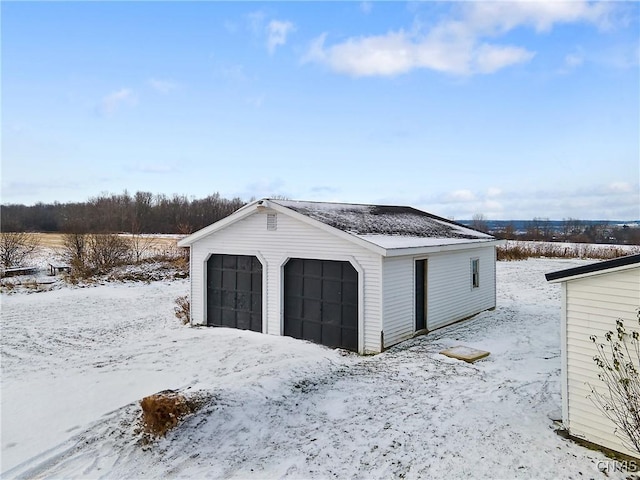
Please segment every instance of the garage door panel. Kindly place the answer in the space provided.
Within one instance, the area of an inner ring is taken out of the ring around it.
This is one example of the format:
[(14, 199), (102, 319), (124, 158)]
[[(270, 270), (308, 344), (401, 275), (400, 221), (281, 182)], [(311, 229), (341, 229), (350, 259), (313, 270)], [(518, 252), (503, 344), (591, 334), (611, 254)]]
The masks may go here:
[(236, 298), (235, 309), (238, 310), (238, 315), (250, 312), (251, 308), (251, 293), (238, 291), (236, 294)]
[(320, 323), (309, 321), (303, 321), (302, 333), (304, 339), (312, 341), (316, 343), (322, 343), (322, 327)]
[(345, 303), (355, 305), (357, 306), (358, 302), (358, 288), (357, 283), (350, 282), (344, 281), (342, 289), (342, 301)]
[(286, 322), (285, 323), (284, 331), (284, 335), (289, 336), (296, 338), (303, 338), (302, 333), (302, 320), (296, 318), (296, 321)]
[(338, 280), (322, 280), (322, 297), (324, 301), (338, 303), (342, 302), (342, 283)]
[(222, 270), (222, 281), (221, 288), (227, 290), (235, 290), (236, 286), (236, 272), (233, 270)]
[(356, 305), (343, 304), (342, 307), (342, 318), (357, 318), (358, 310)]
[(240, 329), (251, 330), (251, 313), (243, 311), (238, 311), (236, 314), (236, 328)]
[(341, 281), (343, 277), (342, 268), (342, 264), (335, 262), (324, 262), (322, 276), (326, 279), (332, 279), (336, 280)]
[(303, 260), (303, 267), (304, 275), (307, 276), (322, 277), (322, 261), (310, 259), (311, 260)]
[(236, 324), (236, 312), (233, 310), (225, 308), (223, 308), (222, 311), (222, 316), (221, 321), (222, 319), (222, 325), (228, 327), (235, 328)]
[(303, 280), (303, 289), (302, 294), (304, 297), (315, 298), (319, 298), (322, 286), (322, 281), (320, 278), (316, 278), (304, 277)]
[(260, 311), (261, 313), (262, 307), (262, 296), (255, 293), (251, 295), (251, 306), (250, 310), (251, 310), (253, 316), (259, 315), (261, 316)]
[(341, 322), (342, 314), (342, 305), (339, 303), (324, 303), (322, 310), (322, 322), (325, 324), (336, 325), (340, 326)]
[(358, 351), (358, 273), (349, 262), (311, 259), (290, 259), (284, 268), (284, 333), (294, 337), (313, 341), (327, 346), (345, 348)]
[(292, 297), (294, 298), (289, 298), (286, 304), (285, 308), (288, 315), (294, 318), (299, 319), (303, 319), (303, 302), (302, 298)]
[(241, 257), (237, 257), (236, 269), (239, 271), (251, 271), (252, 269), (253, 258), (248, 256), (239, 256)]
[(319, 322), (321, 319), (321, 302), (318, 300), (313, 300), (303, 299), (303, 313), (301, 318), (308, 320)]
[(342, 344), (342, 328), (338, 325), (323, 325), (323, 340), (326, 346), (333, 347), (340, 347)]
[(252, 288), (252, 280), (251, 273), (247, 272), (237, 272), (236, 277), (236, 287), (238, 291), (251, 292)]
[(220, 326), (258, 331), (262, 332), (262, 265), (256, 257), (248, 256), (224, 255), (212, 255), (207, 262), (207, 325)]
[(343, 348), (350, 350), (357, 351), (358, 347), (358, 336), (357, 329), (343, 329), (342, 334), (342, 342)]

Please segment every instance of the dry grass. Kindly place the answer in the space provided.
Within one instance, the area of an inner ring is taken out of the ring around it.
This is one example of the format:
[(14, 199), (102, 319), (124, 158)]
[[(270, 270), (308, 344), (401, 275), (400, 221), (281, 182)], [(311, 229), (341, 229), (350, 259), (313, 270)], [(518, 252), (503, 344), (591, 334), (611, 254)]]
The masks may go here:
[(640, 246), (627, 246), (571, 243), (529, 242), (510, 241), (505, 245), (497, 248), (497, 260), (502, 261), (525, 260), (529, 258), (569, 258), (600, 259), (605, 260), (640, 253)]
[(175, 303), (174, 312), (176, 317), (181, 321), (184, 326), (190, 323), (190, 301), (187, 295), (176, 298)]
[(158, 436), (163, 436), (169, 430), (175, 427), (180, 419), (190, 412), (186, 398), (182, 395), (171, 391), (166, 391), (143, 398), (140, 403), (142, 408), (144, 429), (147, 433)]
[[(64, 246), (64, 233), (34, 233), (39, 242), (40, 245), (46, 247), (59, 248)], [(153, 248), (160, 250), (177, 248), (177, 238), (149, 235), (144, 238), (149, 238)], [(122, 236), (129, 239), (132, 236), (124, 234)]]
[(195, 411), (201, 406), (199, 402), (195, 401), (190, 401), (183, 395), (172, 390), (166, 390), (150, 396), (143, 398), (140, 403), (142, 408), (142, 421), (144, 430), (146, 433), (156, 437), (163, 436), (170, 430), (176, 426), (183, 417)]

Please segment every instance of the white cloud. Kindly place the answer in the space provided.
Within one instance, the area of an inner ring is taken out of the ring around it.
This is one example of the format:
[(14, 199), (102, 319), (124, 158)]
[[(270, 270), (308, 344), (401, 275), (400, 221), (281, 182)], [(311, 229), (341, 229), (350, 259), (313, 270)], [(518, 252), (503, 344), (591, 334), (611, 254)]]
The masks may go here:
[(286, 44), (288, 34), (295, 30), (294, 23), (287, 21), (271, 20), (266, 28), (267, 34), (267, 47), (270, 54), (275, 52), (276, 47), (281, 46)]
[(262, 34), (264, 29), (264, 23), (266, 16), (265, 12), (260, 11), (256, 11), (248, 14), (247, 19), (249, 25), (249, 29), (251, 30), (253, 34), (257, 36)]
[(472, 69), (480, 73), (491, 73), (511, 65), (527, 62), (533, 58), (536, 53), (530, 52), (523, 48), (508, 46), (499, 46), (486, 44), (482, 44), (475, 52), (475, 61), (476, 67)]
[(458, 75), (489, 74), (510, 66), (529, 62), (536, 54), (521, 46), (500, 44), (488, 41), (521, 26), (528, 26), (539, 32), (549, 30), (558, 23), (588, 22), (601, 27), (608, 25), (608, 18), (612, 7), (607, 4), (594, 4), (580, 1), (568, 2), (519, 2), (468, 2), (453, 10), (458, 16), (440, 22), (427, 31), (418, 21), (417, 26), (408, 33), (401, 29), (380, 35), (353, 37), (332, 45), (326, 45), (327, 33), (322, 34), (313, 40), (301, 61), (324, 64), (336, 72), (354, 76), (390, 76), (403, 74), (415, 69), (422, 68)]
[(444, 217), (469, 220), (475, 214), (483, 214), (485, 218), (497, 220), (525, 220), (537, 217), (559, 220), (566, 218), (577, 218), (587, 220), (620, 220), (627, 221), (640, 219), (640, 185), (627, 181), (622, 180), (609, 183), (586, 185), (577, 188), (557, 189), (538, 189), (504, 190), (498, 187), (491, 187), (482, 192), (476, 192), (466, 189), (462, 189), (410, 199), (400, 198), (392, 201), (401, 204), (405, 203), (419, 206), (425, 210)]
[(231, 81), (236, 82), (246, 82), (249, 78), (245, 71), (244, 65), (236, 64), (234, 65), (222, 66), (218, 71), (221, 76)]
[(148, 83), (153, 89), (162, 94), (166, 94), (177, 88), (177, 84), (171, 81), (151, 78)]
[(247, 104), (256, 108), (260, 108), (263, 104), (265, 99), (264, 95), (260, 95), (258, 96), (248, 97), (244, 100)]
[(584, 56), (582, 54), (578, 53), (570, 53), (572, 54), (567, 54), (565, 57), (565, 66), (570, 69), (572, 69), (578, 67), (583, 64), (584, 60)]
[(609, 18), (613, 8), (611, 4), (606, 2), (566, 1), (524, 1), (497, 2), (469, 2), (466, 6), (464, 16), (469, 28), (479, 33), (496, 34), (507, 32), (519, 26), (531, 26), (538, 32), (543, 32), (551, 30), (555, 24), (583, 22), (593, 24), (601, 28), (607, 28), (610, 24)]
[(467, 202), (474, 201), (476, 198), (475, 194), (471, 191), (462, 189), (460, 190), (456, 190), (445, 195), (444, 197), (445, 201), (450, 202)]
[(502, 190), (500, 188), (494, 187), (490, 187), (487, 191), (487, 197), (492, 198), (500, 196), (502, 194)]
[(367, 15), (371, 13), (373, 6), (372, 2), (368, 1), (361, 1), (359, 5), (361, 12)]
[(150, 163), (145, 164), (139, 163), (127, 168), (127, 170), (135, 172), (143, 173), (158, 174), (162, 174), (175, 173), (177, 170), (175, 166), (160, 163), (156, 164)]
[(607, 187), (607, 191), (611, 193), (628, 193), (634, 191), (634, 187), (631, 183), (627, 182), (611, 182)]
[(101, 102), (99, 108), (100, 113), (104, 115), (111, 115), (122, 105), (128, 105), (132, 106), (137, 104), (137, 98), (134, 92), (128, 88), (121, 88), (121, 89), (111, 93), (104, 97)]

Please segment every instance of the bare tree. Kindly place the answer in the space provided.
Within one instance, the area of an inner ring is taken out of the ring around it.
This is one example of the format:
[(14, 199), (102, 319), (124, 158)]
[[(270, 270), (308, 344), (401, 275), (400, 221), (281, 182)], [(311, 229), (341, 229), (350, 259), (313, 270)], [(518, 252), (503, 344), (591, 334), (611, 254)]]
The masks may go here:
[(23, 232), (4, 232), (0, 234), (0, 263), (6, 268), (19, 265), (29, 258), (39, 247), (39, 243), (38, 239), (34, 234)]
[(153, 245), (153, 241), (152, 237), (144, 235), (140, 233), (133, 233), (129, 241), (131, 254), (134, 259), (136, 263), (140, 263), (148, 252), (150, 251)]
[(473, 215), (472, 220), (471, 227), (484, 233), (488, 233), (489, 229), (488, 223), (486, 218), (483, 214), (477, 213)]

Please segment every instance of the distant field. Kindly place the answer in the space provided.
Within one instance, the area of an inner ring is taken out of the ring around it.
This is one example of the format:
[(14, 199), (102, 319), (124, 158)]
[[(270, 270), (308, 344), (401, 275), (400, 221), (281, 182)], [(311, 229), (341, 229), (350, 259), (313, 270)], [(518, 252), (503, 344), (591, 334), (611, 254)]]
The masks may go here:
[[(150, 234), (143, 237), (150, 239), (152, 247), (159, 248), (168, 249), (176, 247), (179, 240), (185, 236), (181, 235), (168, 235), (170, 234), (156, 235)], [(62, 247), (64, 242), (64, 234), (60, 233), (35, 233), (34, 235), (38, 238), (40, 246), (53, 248)], [(128, 234), (122, 234), (123, 237), (129, 238), (132, 236)]]

